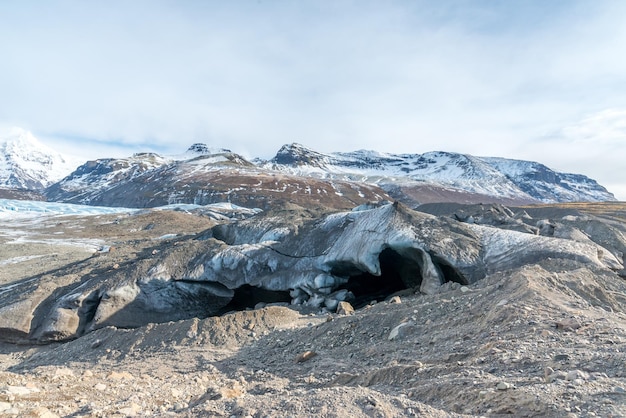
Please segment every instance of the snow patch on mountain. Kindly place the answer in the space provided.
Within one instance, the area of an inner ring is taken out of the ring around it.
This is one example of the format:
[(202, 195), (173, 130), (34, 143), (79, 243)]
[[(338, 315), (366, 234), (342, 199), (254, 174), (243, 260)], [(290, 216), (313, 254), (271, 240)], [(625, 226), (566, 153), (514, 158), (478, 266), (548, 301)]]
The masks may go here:
[(0, 137), (0, 186), (10, 188), (40, 190), (70, 174), (78, 165), (75, 159), (61, 154), (41, 143), (29, 132), (20, 128), (13, 128)]
[(230, 149), (210, 147), (206, 144), (202, 143), (194, 143), (182, 154), (173, 155), (168, 157), (171, 161), (181, 161), (188, 160), (196, 158), (200, 156), (215, 155), (227, 153), (232, 153)]

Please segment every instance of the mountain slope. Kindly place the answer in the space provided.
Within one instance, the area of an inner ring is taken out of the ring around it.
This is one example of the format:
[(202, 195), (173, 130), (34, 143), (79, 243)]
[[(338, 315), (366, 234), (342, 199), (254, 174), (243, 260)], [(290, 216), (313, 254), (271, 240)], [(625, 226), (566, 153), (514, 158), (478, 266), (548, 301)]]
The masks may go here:
[(0, 138), (0, 187), (10, 189), (40, 190), (68, 175), (76, 166), (75, 162), (41, 143), (30, 132), (14, 127), (9, 133)]
[(504, 174), (522, 190), (538, 200), (546, 203), (580, 201), (608, 201), (615, 200), (614, 196), (594, 180), (579, 174), (562, 173), (554, 171), (542, 164), (535, 162), (515, 160), (491, 157), (481, 157), (482, 160)]
[(377, 184), (401, 200), (412, 200), (416, 203), (427, 203), (419, 199), (420, 194), (427, 201), (468, 201), (488, 201), (492, 199), (514, 203), (581, 201), (604, 201), (615, 200), (614, 196), (592, 179), (581, 175), (558, 173), (539, 163), (498, 158), (488, 158), (440, 151), (421, 154), (392, 154), (361, 150), (355, 152), (323, 154), (309, 149), (299, 144), (289, 144), (282, 147), (272, 160), (258, 162), (263, 167), (296, 175), (367, 182)]
[(166, 157), (146, 153), (136, 154), (130, 158), (98, 160), (86, 163), (69, 176), (48, 188), (45, 193), (49, 200), (71, 203), (108, 206), (151, 207), (177, 203), (207, 204), (221, 202), (230, 202), (241, 206), (267, 208), (276, 203), (293, 203), (305, 206), (326, 206), (334, 208), (350, 208), (371, 201), (379, 201), (391, 199), (383, 190), (373, 185), (342, 181), (333, 181), (273, 172), (256, 166), (239, 155), (223, 149), (210, 149), (202, 144), (194, 144), (187, 152), (178, 156)]

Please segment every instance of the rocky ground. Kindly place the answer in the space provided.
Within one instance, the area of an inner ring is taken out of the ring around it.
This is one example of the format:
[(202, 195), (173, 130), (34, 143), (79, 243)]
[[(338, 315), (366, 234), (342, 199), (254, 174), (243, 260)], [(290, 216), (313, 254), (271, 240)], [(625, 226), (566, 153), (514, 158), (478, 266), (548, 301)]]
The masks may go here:
[[(216, 317), (148, 325), (137, 329), (102, 328), (70, 342), (37, 346), (0, 343), (0, 415), (30, 417), (214, 416), (219, 417), (336, 417), (359, 416), (384, 417), (408, 416), (431, 417), (468, 416), (626, 417), (626, 281), (612, 271), (592, 269), (574, 261), (546, 259), (537, 264), (494, 274), (470, 286), (449, 282), (433, 295), (420, 295), (408, 289), (350, 313), (307, 312), (286, 306), (266, 306)], [(96, 256), (101, 271), (113, 270), (117, 264), (152, 254), (169, 235), (193, 236), (216, 223), (205, 217), (175, 212), (147, 212), (134, 215), (49, 218), (4, 222), (0, 229), (0, 291), (8, 294), (11, 283)], [(612, 206), (611, 219), (623, 223), (623, 216)]]

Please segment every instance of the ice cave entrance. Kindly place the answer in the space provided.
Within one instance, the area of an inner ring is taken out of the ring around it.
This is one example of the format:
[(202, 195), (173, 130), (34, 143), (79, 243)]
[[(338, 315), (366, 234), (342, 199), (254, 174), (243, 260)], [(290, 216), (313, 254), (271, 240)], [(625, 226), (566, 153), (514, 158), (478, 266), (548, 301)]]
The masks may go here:
[[(408, 248), (397, 250), (386, 248), (379, 255), (379, 261), (382, 275), (376, 276), (345, 265), (334, 268), (331, 274), (349, 276), (348, 282), (339, 288), (351, 291), (355, 297), (351, 304), (357, 309), (366, 305), (373, 301), (383, 301), (392, 294), (406, 290), (418, 291), (423, 281), (422, 268), (424, 252), (420, 249)], [(451, 266), (443, 260), (436, 257), (429, 256), (441, 278), (441, 283), (452, 281), (462, 284), (467, 284), (466, 280)]]
[(285, 302), (289, 303), (291, 301), (291, 297), (288, 291), (279, 291), (267, 290), (260, 287), (245, 284), (235, 289), (232, 300), (222, 309), (220, 314), (222, 314), (233, 311), (240, 311), (250, 309), (254, 309), (258, 303), (267, 303)]
[[(383, 301), (393, 294), (404, 291), (418, 291), (422, 284), (426, 264), (434, 268), (440, 284), (449, 281), (467, 284), (466, 280), (451, 266), (444, 259), (425, 253), (423, 249), (411, 248), (388, 248), (382, 250), (378, 257), (381, 271), (380, 276), (372, 275), (351, 263), (339, 262), (333, 265), (330, 272), (333, 276), (348, 278), (346, 283), (331, 290), (335, 291), (345, 289), (349, 291), (354, 295), (354, 299), (349, 300), (354, 307), (358, 309), (374, 301)], [(289, 291), (269, 290), (247, 284), (234, 289), (234, 295), (231, 301), (220, 310), (220, 315), (228, 312), (252, 309), (259, 303), (291, 302)]]

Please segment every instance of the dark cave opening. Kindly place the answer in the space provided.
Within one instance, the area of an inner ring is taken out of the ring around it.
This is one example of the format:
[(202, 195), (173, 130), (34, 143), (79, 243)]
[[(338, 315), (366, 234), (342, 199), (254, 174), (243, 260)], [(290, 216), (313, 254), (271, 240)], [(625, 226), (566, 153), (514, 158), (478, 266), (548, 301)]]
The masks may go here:
[[(410, 293), (418, 291), (422, 283), (422, 265), (429, 256), (440, 274), (444, 282), (452, 281), (462, 284), (467, 284), (467, 280), (452, 266), (443, 259), (437, 256), (426, 254), (423, 250), (414, 248), (406, 248), (398, 249), (386, 248), (378, 255), (382, 275), (378, 276), (365, 272), (351, 263), (341, 262), (334, 265), (330, 272), (333, 276), (348, 277), (348, 282), (332, 290), (335, 291), (344, 289), (350, 291), (355, 297), (349, 301), (355, 309), (362, 308), (373, 301), (380, 302), (399, 292), (406, 291)], [(290, 303), (293, 299), (288, 291), (273, 291), (245, 284), (234, 290), (234, 295), (231, 301), (221, 309), (219, 315), (234, 311), (253, 309), (258, 303)]]
[[(362, 307), (373, 301), (383, 301), (391, 295), (404, 290), (418, 288), (422, 279), (420, 267), (416, 261), (409, 257), (404, 257), (397, 252), (390, 248), (387, 248), (380, 253), (379, 258), (381, 273), (379, 277), (366, 272), (359, 272), (358, 274), (350, 275), (348, 282), (339, 288), (348, 290), (354, 294), (355, 299), (350, 302), (357, 309)], [(333, 274), (339, 273), (335, 270)]]
[(85, 328), (92, 322), (95, 317), (99, 305), (102, 299), (102, 297), (98, 291), (93, 292), (83, 299), (82, 303), (78, 310), (79, 322), (78, 329), (80, 333), (84, 332)]
[(458, 271), (452, 266), (448, 263), (442, 259), (436, 256), (432, 255), (432, 260), (433, 262), (441, 272), (444, 278), (444, 282), (454, 282), (458, 283), (462, 285), (468, 285), (469, 281)]
[(221, 309), (220, 315), (233, 311), (240, 311), (248, 309), (253, 309), (257, 304), (262, 303), (291, 302), (291, 297), (288, 291), (276, 291), (264, 289), (259, 287), (246, 284), (234, 289), (234, 295), (231, 301)]
[[(346, 289), (352, 292), (356, 298), (350, 303), (356, 308), (362, 307), (373, 301), (383, 301), (393, 294), (405, 290), (418, 290), (421, 286), (423, 277), (421, 273), (422, 269), (423, 257), (429, 255), (417, 248), (408, 248), (397, 250), (386, 248), (379, 254), (379, 261), (381, 269), (381, 275), (377, 276), (361, 271), (354, 266), (346, 264), (339, 264), (332, 269), (331, 274), (350, 277), (347, 283), (339, 288)], [(469, 282), (456, 269), (443, 259), (434, 255), (430, 255), (433, 263), (440, 273), (443, 280), (442, 284), (450, 281), (459, 283), (466, 286)]]

